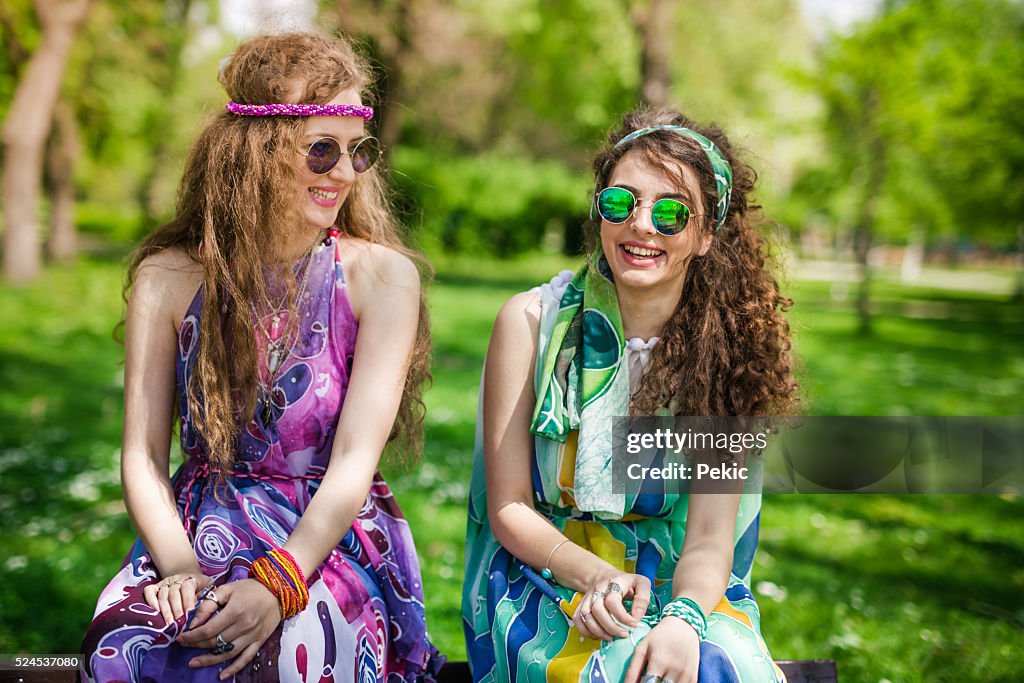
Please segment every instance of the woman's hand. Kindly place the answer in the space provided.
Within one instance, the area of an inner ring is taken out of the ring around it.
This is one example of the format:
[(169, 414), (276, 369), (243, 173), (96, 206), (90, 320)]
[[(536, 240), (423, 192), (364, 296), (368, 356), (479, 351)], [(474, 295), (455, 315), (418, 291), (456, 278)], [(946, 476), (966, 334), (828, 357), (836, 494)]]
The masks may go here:
[(220, 673), (219, 678), (224, 680), (239, 673), (253, 658), (266, 640), (277, 627), (281, 620), (281, 610), (279, 600), (264, 586), (252, 578), (229, 583), (217, 588), (215, 592), (208, 592), (197, 610), (190, 629), (178, 637), (178, 642), (187, 646), (213, 650), (219, 646), (223, 649), (226, 642), (231, 648), (221, 654), (212, 653), (193, 658), (188, 665), (194, 668), (222, 664), (234, 658), (232, 663)]
[(657, 676), (665, 683), (697, 683), (700, 651), (700, 640), (694, 628), (678, 617), (666, 617), (645, 636), (634, 652), (630, 665), (624, 678), (624, 683), (638, 683), (646, 680), (651, 676)]
[(143, 590), (144, 599), (149, 606), (159, 611), (168, 625), (179, 618), (195, 606), (197, 593), (210, 583), (211, 579), (200, 572), (189, 571), (168, 575), (160, 581), (146, 586)]
[[(609, 641), (616, 637), (626, 637), (629, 632), (625, 627), (631, 628), (637, 626), (644, 615), (650, 601), (651, 585), (648, 578), (642, 575), (611, 571), (602, 574), (591, 582), (591, 586), (578, 604), (573, 621), (577, 629), (583, 636)], [(632, 609), (627, 612), (623, 603), (625, 598), (632, 598)]]

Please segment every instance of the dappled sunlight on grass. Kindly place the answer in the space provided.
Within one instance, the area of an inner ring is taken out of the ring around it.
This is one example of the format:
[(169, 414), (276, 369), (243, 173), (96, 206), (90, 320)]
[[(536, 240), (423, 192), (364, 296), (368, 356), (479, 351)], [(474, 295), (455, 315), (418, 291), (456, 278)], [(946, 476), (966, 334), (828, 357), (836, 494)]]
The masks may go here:
[[(767, 496), (765, 502), (761, 547), (754, 571), (755, 590), (761, 578), (786, 588), (787, 598), (781, 602), (763, 597), (760, 602), (768, 641), (777, 657), (833, 657), (839, 661), (843, 680), (876, 681), (883, 677), (895, 681), (1014, 680), (1019, 668), (1011, 644), (1018, 641), (1024, 624), (1024, 538), (1019, 533), (1019, 521), (1024, 515), (1024, 501), (988, 496)], [(981, 541), (974, 534), (994, 534), (999, 540)]]
[[(1024, 502), (1006, 496), (770, 495), (764, 499), (760, 550), (752, 573), (767, 641), (776, 658), (836, 658), (843, 681), (921, 681), (1014, 680), (1024, 619)], [(0, 364), (0, 527), (4, 528), (5, 556), (0, 566), (0, 652), (75, 652), (102, 586), (114, 574), (133, 538), (117, 485), (122, 411), (120, 349), (109, 334), (120, 315), (120, 265), (115, 261), (88, 260), (68, 269), (52, 270), (35, 287), (0, 291), (0, 304), (8, 317)], [(794, 282), (792, 317), (809, 414), (1008, 415), (1024, 413), (1024, 310), (991, 295), (941, 292), (879, 283), (875, 335), (857, 338), (851, 300), (834, 300), (828, 282)], [(430, 631), (438, 646), (452, 659), (465, 658), (460, 611), (465, 521), (480, 373), (494, 316), (508, 297), (542, 282), (576, 261), (547, 256), (502, 263), (464, 257), (440, 262), (430, 301), (434, 338), (434, 384), (427, 394), (427, 447), (421, 466), (406, 472), (384, 469), (414, 533), (422, 567)]]
[[(968, 318), (910, 318), (883, 313), (874, 318), (874, 333), (866, 338), (852, 334), (856, 324), (851, 312), (852, 302), (836, 303), (830, 299), (828, 283), (802, 283), (793, 288), (792, 295), (796, 302), (791, 314), (795, 346), (803, 364), (801, 381), (811, 414), (847, 415), (1024, 415), (1024, 360), (1018, 350), (1024, 347), (1024, 308), (984, 295), (961, 293), (914, 292), (914, 296), (927, 296), (931, 301), (943, 296), (950, 314), (962, 314)], [(884, 310), (898, 305), (901, 291), (890, 286), (878, 286), (879, 307)]]

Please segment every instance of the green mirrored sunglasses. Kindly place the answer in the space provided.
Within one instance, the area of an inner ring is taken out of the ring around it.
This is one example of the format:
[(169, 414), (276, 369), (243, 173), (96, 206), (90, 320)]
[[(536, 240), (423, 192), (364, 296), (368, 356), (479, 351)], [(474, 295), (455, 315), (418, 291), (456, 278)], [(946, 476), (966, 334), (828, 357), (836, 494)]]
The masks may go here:
[[(599, 192), (596, 198), (596, 207), (599, 214), (605, 221), (615, 224), (624, 223), (634, 212), (638, 204), (636, 196), (630, 191), (621, 187), (608, 187)], [(654, 228), (661, 234), (668, 236), (680, 234), (686, 226), (690, 215), (690, 209), (678, 199), (663, 198), (654, 202), (651, 208), (651, 218)]]

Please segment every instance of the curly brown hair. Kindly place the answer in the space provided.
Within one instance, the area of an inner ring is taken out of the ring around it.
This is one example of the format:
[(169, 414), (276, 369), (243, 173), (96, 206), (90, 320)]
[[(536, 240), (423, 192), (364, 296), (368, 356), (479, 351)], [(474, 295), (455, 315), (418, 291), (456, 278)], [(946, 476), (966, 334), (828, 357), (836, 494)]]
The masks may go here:
[[(733, 190), (726, 221), (715, 234), (707, 254), (694, 257), (688, 266), (679, 305), (660, 333), (660, 342), (652, 349), (650, 363), (633, 398), (633, 413), (654, 414), (666, 407), (673, 416), (743, 416), (792, 415), (798, 408), (798, 385), (794, 376), (789, 326), (783, 314), (793, 302), (782, 295), (773, 273), (769, 242), (757, 229), (763, 222), (761, 207), (750, 200), (757, 179), (756, 172), (736, 155), (724, 133), (716, 125), (702, 126), (675, 110), (642, 108), (626, 114), (620, 126), (611, 131), (593, 164), (597, 189), (605, 188), (619, 160), (628, 152), (639, 151), (648, 163), (682, 184), (681, 165), (691, 168), (699, 179), (704, 207), (713, 207), (718, 199), (711, 162), (693, 139), (670, 131), (654, 131), (617, 148), (614, 144), (636, 129), (665, 124), (682, 126), (703, 134), (715, 144), (733, 168)], [(585, 242), (591, 255), (600, 243), (600, 223), (589, 221)], [(714, 215), (707, 211), (703, 216), (692, 218), (689, 228), (713, 232)]]
[[(208, 122), (189, 152), (179, 189), (174, 219), (148, 235), (130, 257), (124, 288), (125, 300), (144, 259), (165, 249), (177, 246), (202, 266), (204, 299), (201, 315), (200, 342), (193, 380), (187, 388), (188, 401), (211, 463), (226, 471), (234, 462), (240, 426), (253, 415), (258, 399), (257, 343), (250, 302), (268, 302), (267, 285), (270, 278), (287, 283), (286, 306), (294, 312), (296, 283), (289, 263), (274, 261), (271, 246), (296, 239), (297, 213), (293, 191), (298, 176), (291, 159), (305, 125), (302, 117), (247, 117), (220, 111)], [(354, 89), (364, 94), (371, 81), (369, 67), (347, 40), (310, 33), (289, 33), (253, 38), (239, 45), (217, 76), (232, 101), (242, 103), (327, 103), (343, 90)], [(380, 163), (358, 176), (335, 222), (342, 234), (389, 247), (409, 257), (420, 270), (424, 286), (431, 277), (425, 260), (405, 246), (389, 203)], [(421, 290), (418, 330), (398, 414), (392, 431), (389, 457), (412, 463), (421, 454), (424, 416), (423, 389), (429, 380), (430, 335), (425, 286)]]

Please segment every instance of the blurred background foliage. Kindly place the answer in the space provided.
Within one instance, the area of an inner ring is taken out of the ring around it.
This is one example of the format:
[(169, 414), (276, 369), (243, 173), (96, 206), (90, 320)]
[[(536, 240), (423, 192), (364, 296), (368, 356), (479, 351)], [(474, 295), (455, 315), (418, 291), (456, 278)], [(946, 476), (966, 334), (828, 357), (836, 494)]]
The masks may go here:
[[(699, 120), (717, 121), (747, 150), (765, 179), (761, 197), (769, 216), (781, 222), (794, 239), (811, 232), (839, 249), (852, 248), (857, 230), (873, 236), (869, 244), (920, 245), (931, 253), (951, 243), (1005, 253), (1017, 248), (1024, 206), (1022, 112), (1024, 108), (1024, 9), (1018, 0), (887, 0), (858, 22), (830, 31), (811, 0), (687, 2), (609, 0), (497, 0), (493, 2), (416, 0), (218, 3), (211, 0), (113, 0), (92, 5), (75, 41), (61, 84), (58, 108), (69, 112), (65, 127), (73, 150), (64, 163), (73, 166), (76, 228), (105, 240), (130, 241), (170, 216), (182, 157), (206, 114), (221, 107), (225, 97), (215, 78), (217, 64), (243, 32), (305, 23), (352, 34), (380, 71), (378, 133), (391, 151), (409, 227), (428, 248), (477, 249), (485, 232), (490, 251), (503, 257), (532, 250), (545, 235), (545, 245), (573, 253), (580, 219), (588, 202), (588, 155), (620, 115), (641, 100), (677, 105)], [(0, 11), (0, 116), (4, 116), (42, 32), (32, 0), (9, 0)], [(511, 201), (539, 207), (508, 220)], [(45, 192), (39, 207), (45, 237), (48, 205)]]
[[(121, 349), (109, 335), (121, 315), (122, 258), (141, 235), (171, 216), (184, 154), (206, 119), (226, 98), (215, 77), (219, 63), (241, 36), (261, 31), (313, 27), (352, 35), (378, 70), (376, 134), (386, 143), (399, 214), (438, 269), (431, 295), (435, 383), (428, 395), (428, 449), (418, 470), (388, 473), (418, 541), (432, 633), (447, 655), (464, 658), (459, 611), (465, 510), (479, 374), (493, 317), (505, 298), (574, 266), (592, 189), (589, 157), (620, 115), (642, 101), (676, 105), (698, 120), (719, 122), (761, 174), (760, 200), (788, 271), (783, 290), (797, 302), (790, 316), (809, 414), (1024, 415), (1024, 23), (1022, 0), (695, 0), (563, 0), (6, 0), (0, 4), (0, 120), (4, 121), (2, 220), (6, 284), (0, 292), (0, 514), (5, 553), (0, 562), (0, 652), (74, 652), (100, 592), (134, 536), (120, 500), (118, 466), (122, 403)], [(844, 681), (1020, 681), (1019, 646), (1024, 628), (1024, 502), (1013, 496), (774, 496), (767, 500), (755, 578), (768, 642), (777, 658), (836, 658)], [(74, 42), (56, 76), (54, 105), (13, 111), (33, 59), (53, 47), (54, 26), (70, 31)], [(28, 215), (13, 213), (8, 180), (37, 168), (42, 185)], [(41, 269), (15, 269), (33, 260), (13, 238), (27, 229), (40, 236)], [(24, 142), (42, 121), (45, 150), (37, 161)], [(71, 29), (56, 15), (83, 1), (88, 11)]]

